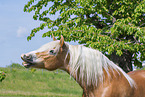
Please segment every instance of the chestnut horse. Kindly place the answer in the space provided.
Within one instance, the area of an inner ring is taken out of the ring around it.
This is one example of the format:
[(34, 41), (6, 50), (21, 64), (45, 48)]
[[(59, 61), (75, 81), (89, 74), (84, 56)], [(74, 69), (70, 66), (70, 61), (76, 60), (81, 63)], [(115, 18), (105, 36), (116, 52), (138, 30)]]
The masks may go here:
[(60, 40), (56, 40), (53, 36), (54, 41), (50, 42), (49, 43), (44, 45), (40, 48), (34, 51), (24, 54), (21, 55), (22, 60), (24, 61), (23, 64), (25, 67), (38, 68), (46, 69), (52, 71), (52, 70), (61, 69), (65, 71), (71, 75), (78, 83), (82, 88), (83, 90), (83, 97), (145, 97), (145, 71), (141, 70), (137, 71), (133, 71), (127, 74), (119, 67), (112, 62), (107, 57), (97, 50), (96, 50), (79, 45), (74, 46), (68, 44), (64, 42), (64, 39), (62, 35)]

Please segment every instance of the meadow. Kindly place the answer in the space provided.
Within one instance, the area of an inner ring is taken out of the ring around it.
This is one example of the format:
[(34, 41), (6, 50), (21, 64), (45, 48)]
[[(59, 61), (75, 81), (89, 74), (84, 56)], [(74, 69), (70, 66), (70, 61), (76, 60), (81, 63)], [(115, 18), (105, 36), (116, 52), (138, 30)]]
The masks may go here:
[(23, 68), (0, 68), (0, 70), (5, 71), (6, 73), (6, 78), (1, 82), (0, 83), (0, 97), (81, 97), (82, 95), (82, 90), (79, 85), (75, 82), (73, 78), (69, 77), (71, 76), (66, 73), (66, 72), (58, 70), (54, 71), (38, 70), (37, 70), (34, 72), (33, 72), (30, 70)]

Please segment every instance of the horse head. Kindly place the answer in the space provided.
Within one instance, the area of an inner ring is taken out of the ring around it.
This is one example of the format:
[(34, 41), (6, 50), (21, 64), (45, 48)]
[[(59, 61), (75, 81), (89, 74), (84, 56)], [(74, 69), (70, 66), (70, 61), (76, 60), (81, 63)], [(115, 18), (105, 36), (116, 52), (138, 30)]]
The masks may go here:
[(56, 40), (53, 35), (53, 40), (55, 40), (44, 45), (38, 49), (34, 51), (28, 52), (30, 53), (23, 54), (21, 55), (21, 59), (24, 61), (23, 64), (26, 68), (30, 68), (28, 67), (35, 68), (40, 68), (50, 70), (54, 70), (59, 68), (63, 68), (67, 58), (66, 59), (66, 55), (68, 50), (68, 43), (67, 45), (64, 41), (64, 39), (62, 35), (60, 40)]

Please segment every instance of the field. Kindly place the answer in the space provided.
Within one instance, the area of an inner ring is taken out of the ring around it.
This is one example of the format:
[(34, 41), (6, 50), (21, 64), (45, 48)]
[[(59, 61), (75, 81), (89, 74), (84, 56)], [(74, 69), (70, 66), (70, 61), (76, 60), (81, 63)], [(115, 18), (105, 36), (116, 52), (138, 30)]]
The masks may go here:
[(0, 68), (0, 70), (2, 70), (6, 72), (6, 76), (7, 75), (5, 80), (2, 81), (4, 82), (0, 82), (0, 97), (81, 97), (82, 95), (82, 90), (79, 85), (75, 82), (73, 78), (71, 78), (68, 74), (63, 71), (54, 71), (52, 72), (44, 70), (36, 70), (35, 72), (31, 72), (31, 71), (24, 68), (19, 69), (17, 68)]

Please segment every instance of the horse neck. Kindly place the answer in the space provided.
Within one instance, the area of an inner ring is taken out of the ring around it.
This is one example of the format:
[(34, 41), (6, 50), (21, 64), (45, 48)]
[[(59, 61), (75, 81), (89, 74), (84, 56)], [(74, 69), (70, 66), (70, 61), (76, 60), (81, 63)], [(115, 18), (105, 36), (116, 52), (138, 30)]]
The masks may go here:
[[(95, 67), (93, 68), (99, 68), (100, 69), (96, 69), (98, 71), (96, 72), (95, 71), (95, 69), (93, 71), (96, 73), (98, 73), (100, 73), (100, 71), (102, 72), (100, 75), (96, 74), (99, 76), (90, 79), (89, 83), (87, 83), (86, 79), (81, 79), (80, 73), (80, 69), (78, 67), (77, 72), (74, 72), (70, 63), (70, 52), (68, 52), (68, 56), (67, 54), (65, 62), (63, 69), (64, 70), (72, 76), (79, 84), (82, 88), (86, 87), (90, 87), (93, 86), (97, 88), (98, 86), (102, 84), (103, 85), (104, 85), (120, 78), (125, 78), (125, 80), (129, 82), (131, 86), (133, 86), (133, 82), (131, 78), (119, 67), (114, 64), (113, 62), (109, 61), (109, 59), (103, 55), (101, 53), (101, 56), (105, 59), (107, 60), (105, 61), (106, 63), (104, 66), (102, 62), (101, 65), (102, 64), (101, 67), (99, 67), (97, 66), (101, 64), (99, 64), (97, 63), (96, 65), (96, 60), (93, 66)], [(79, 50), (78, 49), (77, 50), (78, 46), (71, 46), (72, 49), (73, 47), (73, 51)], [(73, 52), (71, 52), (76, 54), (74, 55), (78, 55), (78, 52)], [(92, 79), (93, 81), (97, 80), (96, 82), (92, 84)], [(89, 52), (92, 54), (95, 52), (91, 51)], [(86, 50), (84, 51), (89, 50), (91, 49), (85, 48)], [(89, 66), (91, 65), (86, 65)], [(92, 67), (91, 69), (93, 69)], [(103, 70), (99, 70), (101, 69)], [(74, 58), (75, 60), (75, 57)]]
[(72, 74), (71, 72), (71, 68), (70, 65), (65, 65), (65, 67), (64, 68), (60, 68), (66, 71), (69, 75), (73, 77), (78, 84), (83, 88), (81, 89), (84, 89), (84, 85), (81, 80), (77, 80), (79, 79), (79, 74), (78, 72), (77, 77), (75, 73)]
[(79, 78), (79, 72), (77, 75), (78, 75), (77, 77), (76, 74), (74, 72), (72, 75), (71, 70), (71, 66), (68, 64), (66, 64), (62, 67), (58, 69), (60, 69), (65, 71), (76, 80), (76, 81), (83, 89), (84, 87), (81, 81), (82, 80), (78, 80), (76, 79), (80, 79)]

